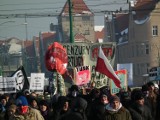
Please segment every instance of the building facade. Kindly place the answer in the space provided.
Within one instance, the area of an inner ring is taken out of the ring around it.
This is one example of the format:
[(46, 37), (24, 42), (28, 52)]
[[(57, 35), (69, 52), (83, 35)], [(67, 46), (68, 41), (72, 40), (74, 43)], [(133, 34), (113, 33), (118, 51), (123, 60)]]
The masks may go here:
[[(89, 9), (83, 0), (72, 0), (72, 9), (72, 22), (73, 34), (74, 42), (92, 42), (92, 43), (96, 42), (95, 38), (94, 27), (94, 15)], [(61, 33), (63, 42), (70, 42), (69, 35), (70, 37), (70, 23), (69, 8), (68, 1), (67, 1), (63, 8), (63, 9), (58, 18), (58, 22), (60, 31), (59, 32)]]
[(160, 26), (160, 20), (159, 22), (160, 16), (160, 2), (159, 2), (155, 0), (138, 0), (130, 3), (129, 13), (129, 17), (128, 42), (124, 43), (125, 44), (118, 45), (118, 49), (119, 53), (118, 58), (118, 63), (132, 63), (133, 65), (133, 78), (134, 86), (139, 86), (149, 81), (148, 70), (153, 67), (157, 67), (160, 66), (160, 39), (160, 30), (159, 32)]

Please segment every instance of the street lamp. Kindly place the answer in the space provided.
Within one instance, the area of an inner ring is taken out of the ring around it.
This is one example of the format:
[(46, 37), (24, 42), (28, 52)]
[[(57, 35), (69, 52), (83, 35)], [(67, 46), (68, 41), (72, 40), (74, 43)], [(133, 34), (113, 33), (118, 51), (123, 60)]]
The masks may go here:
[(28, 30), (27, 25), (29, 24), (25, 21), (26, 22), (21, 25), (25, 25), (26, 38), (26, 42), (28, 39)]

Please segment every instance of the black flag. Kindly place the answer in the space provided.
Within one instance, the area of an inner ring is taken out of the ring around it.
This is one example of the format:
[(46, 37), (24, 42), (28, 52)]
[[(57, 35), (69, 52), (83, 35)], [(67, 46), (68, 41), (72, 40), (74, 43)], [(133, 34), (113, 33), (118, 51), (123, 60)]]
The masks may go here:
[(16, 86), (17, 91), (23, 91), (27, 89), (29, 89), (29, 82), (27, 77), (26, 74), (25, 70), (23, 66), (21, 66), (9, 77), (15, 77), (16, 83), (17, 88)]

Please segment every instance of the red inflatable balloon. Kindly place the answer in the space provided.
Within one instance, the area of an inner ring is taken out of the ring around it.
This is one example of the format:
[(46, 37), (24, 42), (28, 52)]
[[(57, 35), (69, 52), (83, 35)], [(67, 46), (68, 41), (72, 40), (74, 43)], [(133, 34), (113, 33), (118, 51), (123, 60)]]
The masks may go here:
[(60, 75), (61, 73), (61, 75), (65, 73), (67, 69), (68, 59), (67, 53), (65, 48), (59, 43), (58, 42), (54, 42), (53, 44), (49, 46), (45, 55), (45, 60), (46, 68), (50, 71), (56, 70)]

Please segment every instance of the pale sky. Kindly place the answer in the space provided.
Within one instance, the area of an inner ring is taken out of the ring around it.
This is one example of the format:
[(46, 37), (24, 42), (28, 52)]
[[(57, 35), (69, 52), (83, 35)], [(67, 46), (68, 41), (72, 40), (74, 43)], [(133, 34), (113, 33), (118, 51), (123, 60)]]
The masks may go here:
[[(57, 24), (57, 19), (56, 15), (60, 13), (66, 1), (66, 0), (17, 0), (0, 0), (0, 15), (13, 14), (13, 15), (18, 14), (32, 13), (35, 14), (47, 14), (51, 13), (55, 15), (55, 17), (44, 17), (30, 18), (26, 18), (26, 23), (24, 17), (20, 18), (11, 17), (5, 19), (0, 17), (0, 40), (1, 40), (12, 37), (16, 37), (20, 39), (25, 40), (26, 38), (26, 30), (25, 26), (27, 22), (27, 35), (28, 39), (32, 39), (34, 35), (35, 36), (38, 36), (39, 32), (45, 32), (50, 31), (50, 26), (49, 28), (50, 23)], [(118, 9), (119, 11), (120, 7), (124, 10), (128, 8), (128, 4), (125, 2), (128, 0), (84, 0), (87, 5), (92, 12), (95, 12), (95, 25), (100, 25), (100, 26), (104, 25), (104, 13), (100, 12), (99, 14), (98, 12), (103, 10), (106, 11), (114, 11)]]

